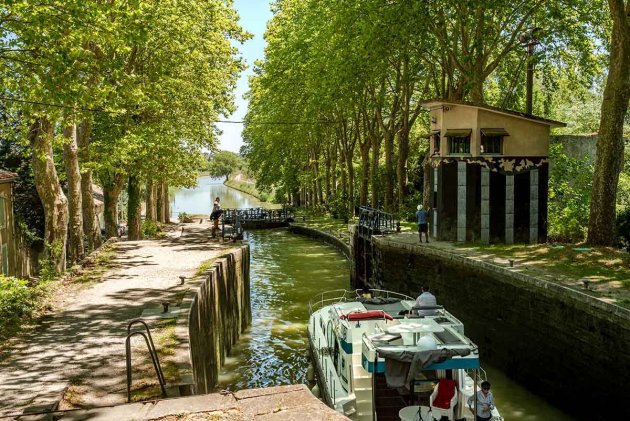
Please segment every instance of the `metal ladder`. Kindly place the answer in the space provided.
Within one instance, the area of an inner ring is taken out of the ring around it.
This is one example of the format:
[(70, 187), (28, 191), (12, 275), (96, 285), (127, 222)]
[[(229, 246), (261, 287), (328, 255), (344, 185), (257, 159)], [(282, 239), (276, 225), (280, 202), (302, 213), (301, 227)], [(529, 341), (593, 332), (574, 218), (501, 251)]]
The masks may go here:
[[(154, 368), (160, 385), (162, 396), (167, 398), (166, 388), (166, 384), (159, 360), (149, 328), (146, 322), (141, 319), (135, 319), (130, 321), (127, 327), (127, 334), (125, 346), (126, 350), (126, 364), (127, 386), (127, 401), (131, 403), (131, 385), (132, 381), (131, 360), (131, 338), (134, 336), (139, 335), (144, 338), (151, 357)], [(131, 327), (136, 324), (142, 324), (146, 330), (146, 334), (141, 331), (137, 331), (131, 332)]]

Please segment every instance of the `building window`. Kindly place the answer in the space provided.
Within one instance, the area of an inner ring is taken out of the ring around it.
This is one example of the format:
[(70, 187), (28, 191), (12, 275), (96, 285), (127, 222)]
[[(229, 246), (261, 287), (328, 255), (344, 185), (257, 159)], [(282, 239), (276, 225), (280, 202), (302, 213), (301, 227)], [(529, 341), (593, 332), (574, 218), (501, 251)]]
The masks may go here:
[(445, 136), (447, 137), (448, 141), (449, 154), (470, 154), (470, 139), (471, 129), (451, 129), (446, 131)]
[(480, 150), (481, 154), (502, 154), (503, 138), (510, 135), (503, 129), (497, 128), (499, 129), (481, 129), (481, 141)]

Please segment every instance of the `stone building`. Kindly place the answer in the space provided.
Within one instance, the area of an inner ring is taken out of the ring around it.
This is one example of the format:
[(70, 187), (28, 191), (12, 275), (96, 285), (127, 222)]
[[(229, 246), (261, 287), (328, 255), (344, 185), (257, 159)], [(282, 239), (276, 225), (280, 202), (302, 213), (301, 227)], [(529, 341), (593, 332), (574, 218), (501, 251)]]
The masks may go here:
[(14, 275), (15, 269), (15, 258), (13, 212), (12, 194), (13, 182), (17, 176), (17, 174), (0, 169), (0, 273), (7, 275)]
[(433, 211), (431, 233), (436, 239), (461, 242), (468, 241), (485, 243), (544, 242), (547, 236), (548, 158), (550, 129), (554, 127), (565, 127), (564, 123), (489, 106), (443, 100), (430, 100), (422, 103), (430, 112), (431, 123), (430, 148), (432, 169), (430, 176), (434, 195), (430, 200)]

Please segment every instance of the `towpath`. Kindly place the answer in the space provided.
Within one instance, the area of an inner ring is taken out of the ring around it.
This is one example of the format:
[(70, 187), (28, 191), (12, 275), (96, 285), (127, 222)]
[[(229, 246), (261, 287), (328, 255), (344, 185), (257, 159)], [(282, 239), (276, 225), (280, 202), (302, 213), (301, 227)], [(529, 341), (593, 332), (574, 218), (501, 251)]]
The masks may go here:
[[(210, 239), (210, 226), (205, 224), (187, 224), (184, 231), (171, 231), (165, 239), (115, 243), (114, 268), (104, 275), (101, 281), (69, 297), (63, 308), (44, 320), (40, 326), (16, 340), (0, 354), (0, 419), (25, 410), (35, 412), (46, 409), (60, 398), (71, 379), (83, 377), (103, 391), (99, 404), (119, 403), (125, 389), (120, 390), (121, 378), (124, 385), (124, 343), (127, 321), (140, 316), (144, 308), (159, 307), (161, 302), (171, 300), (187, 286), (179, 286), (179, 276), (193, 277), (202, 263), (221, 254), (228, 247)], [(108, 396), (118, 396), (111, 403)]]

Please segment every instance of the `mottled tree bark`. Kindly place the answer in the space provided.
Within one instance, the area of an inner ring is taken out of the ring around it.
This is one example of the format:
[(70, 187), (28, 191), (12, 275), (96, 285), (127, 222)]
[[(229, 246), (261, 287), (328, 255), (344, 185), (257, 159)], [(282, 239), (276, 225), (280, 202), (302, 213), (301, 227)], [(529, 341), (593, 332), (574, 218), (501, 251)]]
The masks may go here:
[(379, 134), (372, 137), (372, 149), (371, 172), (371, 194), (372, 192), (371, 204), (373, 208), (378, 208), (379, 204), (380, 197), (379, 190), (379, 173), (380, 153), (382, 138)]
[(29, 129), (28, 138), (32, 153), (32, 167), (36, 189), (44, 207), (45, 217), (45, 227), (44, 240), (47, 247), (47, 256), (53, 263), (58, 273), (62, 273), (66, 266), (66, 247), (68, 224), (68, 201), (61, 187), (54, 163), (52, 143), (53, 139), (53, 125), (46, 118), (37, 118)]
[(75, 263), (83, 259), (85, 253), (83, 242), (83, 220), (82, 209), (81, 176), (79, 167), (78, 156), (77, 135), (76, 124), (72, 124), (63, 129), (63, 134), (64, 140), (63, 153), (68, 189), (68, 208), (69, 214), (68, 229), (67, 252), (67, 259), (70, 264)]
[(89, 138), (91, 133), (92, 121), (88, 119), (80, 124), (77, 129), (78, 156), (81, 168), (81, 188), (83, 223), (83, 230), (87, 240), (87, 247), (88, 251), (93, 250), (101, 245), (101, 234), (98, 219), (95, 210), (95, 205), (92, 190), (93, 180), (92, 169), (85, 165), (90, 162), (89, 145)]
[(599, 132), (589, 220), (588, 243), (596, 245), (612, 246), (616, 240), (616, 204), (619, 175), (623, 166), (624, 147), (623, 136), (623, 123), (627, 112), (630, 93), (630, 1), (624, 4), (624, 0), (608, 0), (613, 23), (609, 71), (601, 107), (601, 115)]
[(134, 176), (129, 176), (127, 184), (128, 201), (127, 206), (128, 211), (127, 214), (127, 230), (128, 240), (142, 240), (141, 217), (141, 192), (139, 180)]
[(103, 180), (104, 208), (104, 215), (106, 236), (107, 238), (116, 237), (118, 234), (118, 221), (117, 204), (119, 196), (125, 184), (126, 177), (121, 174), (117, 173), (115, 174), (111, 174), (105, 177), (101, 177)]
[(162, 181), (155, 181), (156, 197), (156, 217), (158, 222), (164, 222), (164, 198), (162, 185)]
[(430, 158), (430, 152), (431, 144), (429, 150), (422, 163), (423, 175), (423, 196), (422, 203), (424, 208), (428, 210), (432, 204), (433, 187), (431, 183), (431, 174), (432, 168)]
[(156, 186), (152, 178), (149, 178), (147, 182), (146, 201), (146, 209), (145, 214), (146, 220), (155, 221), (157, 220), (157, 212), (156, 201), (157, 197)]

